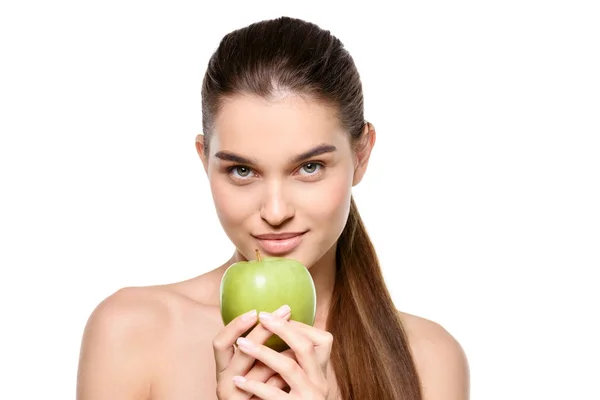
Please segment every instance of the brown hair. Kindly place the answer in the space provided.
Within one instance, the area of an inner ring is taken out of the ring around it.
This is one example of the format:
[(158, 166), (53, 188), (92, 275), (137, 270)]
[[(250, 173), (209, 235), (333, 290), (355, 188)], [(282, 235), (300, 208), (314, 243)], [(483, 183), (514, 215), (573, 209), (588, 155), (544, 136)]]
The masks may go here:
[[(342, 124), (348, 131), (355, 146), (360, 141), (365, 123), (364, 119), (362, 86), (359, 74), (352, 58), (339, 39), (312, 23), (293, 18), (284, 17), (255, 23), (226, 35), (210, 59), (203, 83), (202, 96), (203, 128), (207, 152), (210, 132), (224, 97), (248, 93), (268, 98), (283, 90), (311, 96), (333, 106)], [(398, 314), (384, 281), (377, 256), (352, 198), (348, 220), (337, 245), (337, 275), (326, 328), (335, 336), (331, 359), (342, 399), (421, 400), (419, 381), (405, 333)]]

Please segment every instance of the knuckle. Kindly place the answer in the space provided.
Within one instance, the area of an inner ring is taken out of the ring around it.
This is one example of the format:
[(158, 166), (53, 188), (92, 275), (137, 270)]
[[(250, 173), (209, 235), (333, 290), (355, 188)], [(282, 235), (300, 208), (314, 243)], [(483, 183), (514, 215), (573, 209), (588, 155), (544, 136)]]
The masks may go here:
[(309, 341), (301, 341), (297, 346), (297, 351), (300, 353), (305, 354), (309, 354), (314, 351), (314, 347), (312, 343)]
[(300, 368), (298, 364), (294, 361), (292, 359), (286, 358), (288, 359), (284, 362), (282, 361), (283, 366), (282, 367), (283, 370), (288, 374), (294, 374), (298, 373)]
[(212, 342), (213, 348), (217, 350), (223, 350), (227, 348), (227, 345), (222, 338), (217, 336), (217, 337), (214, 338)]
[(333, 335), (329, 332), (326, 332), (324, 335), (324, 342), (325, 346), (324, 347), (330, 352), (332, 348), (334, 340), (334, 339)]

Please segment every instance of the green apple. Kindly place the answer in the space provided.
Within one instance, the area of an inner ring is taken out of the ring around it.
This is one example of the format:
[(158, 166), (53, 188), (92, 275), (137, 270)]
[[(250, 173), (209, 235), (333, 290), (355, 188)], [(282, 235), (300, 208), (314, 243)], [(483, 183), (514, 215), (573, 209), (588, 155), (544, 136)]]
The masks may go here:
[[(256, 252), (257, 259), (238, 262), (229, 266), (222, 277), (220, 288), (220, 307), (222, 320), (226, 325), (238, 316), (252, 310), (271, 312), (286, 304), (292, 309), (290, 319), (313, 326), (316, 312), (316, 292), (313, 279), (307, 268), (297, 260), (279, 257), (261, 257), (257, 248)], [(276, 335), (272, 335), (264, 344), (279, 352), (285, 350), (290, 347)], [(241, 336), (246, 336), (252, 329), (246, 332)]]

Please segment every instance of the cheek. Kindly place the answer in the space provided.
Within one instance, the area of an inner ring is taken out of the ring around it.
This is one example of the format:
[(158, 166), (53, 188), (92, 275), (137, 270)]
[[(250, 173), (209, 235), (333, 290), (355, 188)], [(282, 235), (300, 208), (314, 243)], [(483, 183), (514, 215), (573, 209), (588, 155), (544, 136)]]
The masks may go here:
[(321, 185), (305, 193), (306, 198), (309, 203), (305, 203), (304, 212), (314, 223), (333, 232), (341, 229), (345, 224), (348, 214), (350, 205), (352, 182), (351, 178), (342, 173), (338, 176), (323, 182)]
[(210, 180), (210, 185), (212, 193), (215, 209), (219, 219), (227, 232), (232, 226), (241, 226), (242, 222), (248, 218), (255, 209), (254, 202), (250, 193), (245, 194), (238, 188), (236, 188), (218, 177)]

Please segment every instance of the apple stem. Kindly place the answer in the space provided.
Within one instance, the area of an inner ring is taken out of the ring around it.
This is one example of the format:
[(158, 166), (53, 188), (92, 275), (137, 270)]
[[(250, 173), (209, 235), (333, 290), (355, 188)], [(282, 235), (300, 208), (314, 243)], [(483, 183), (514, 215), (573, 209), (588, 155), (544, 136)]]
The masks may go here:
[(257, 261), (261, 262), (259, 261), (263, 261), (262, 260), (260, 253), (258, 249), (255, 249), (257, 260)]

